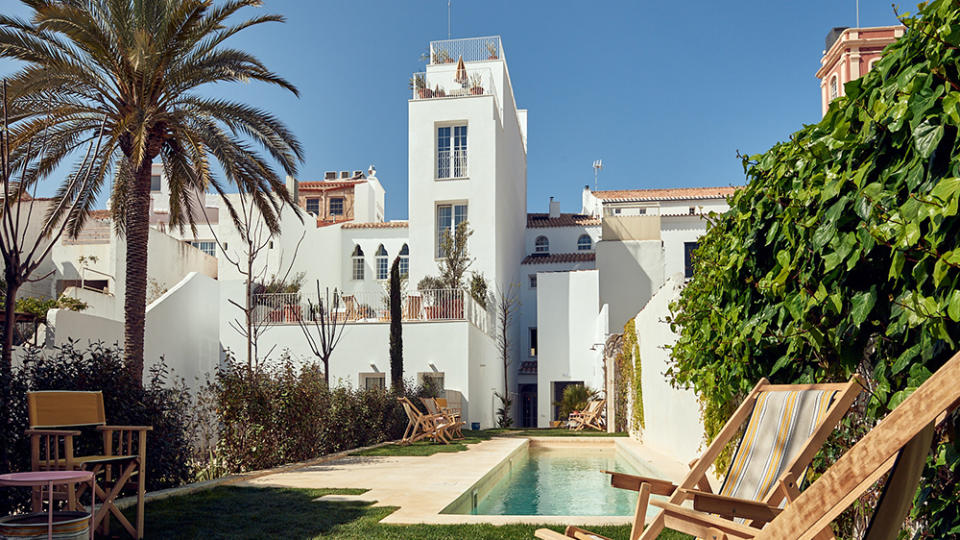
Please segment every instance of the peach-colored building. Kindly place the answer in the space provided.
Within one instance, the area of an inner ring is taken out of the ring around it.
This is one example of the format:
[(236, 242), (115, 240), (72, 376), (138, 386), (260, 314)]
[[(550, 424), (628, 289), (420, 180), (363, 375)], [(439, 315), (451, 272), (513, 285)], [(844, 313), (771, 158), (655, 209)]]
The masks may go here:
[(906, 28), (901, 25), (865, 28), (848, 28), (840, 27), (834, 28), (828, 33), (825, 44), (826, 48), (821, 59), (821, 66), (816, 74), (821, 83), (822, 116), (826, 114), (831, 101), (844, 94), (844, 84), (867, 73), (881, 56), (883, 48), (904, 34)]

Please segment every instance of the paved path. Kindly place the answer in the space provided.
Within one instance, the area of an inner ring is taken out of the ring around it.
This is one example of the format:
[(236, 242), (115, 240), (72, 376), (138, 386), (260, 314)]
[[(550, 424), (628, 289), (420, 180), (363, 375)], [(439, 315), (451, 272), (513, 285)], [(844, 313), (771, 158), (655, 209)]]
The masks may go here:
[[(566, 524), (576, 523), (584, 525), (629, 524), (631, 517), (616, 517), (520, 516), (439, 514), (443, 509), (476, 484), (494, 467), (516, 452), (521, 452), (528, 439), (521, 438), (494, 438), (471, 446), (467, 451), (451, 453), (439, 453), (429, 456), (352, 456), (321, 464), (252, 479), (241, 484), (258, 487), (323, 488), (360, 488), (370, 490), (361, 495), (349, 496), (340, 495), (326, 496), (324, 500), (358, 501), (373, 502), (377, 506), (396, 506), (398, 510), (383, 519), (383, 523), (405, 524), (420, 523), (438, 524), (481, 523), (505, 524), (511, 523)], [(632, 452), (657, 465), (656, 469), (665, 472), (672, 481), (683, 470), (667, 458), (652, 453), (633, 441), (629, 441)], [(600, 443), (602, 439), (593, 438), (591, 442)]]

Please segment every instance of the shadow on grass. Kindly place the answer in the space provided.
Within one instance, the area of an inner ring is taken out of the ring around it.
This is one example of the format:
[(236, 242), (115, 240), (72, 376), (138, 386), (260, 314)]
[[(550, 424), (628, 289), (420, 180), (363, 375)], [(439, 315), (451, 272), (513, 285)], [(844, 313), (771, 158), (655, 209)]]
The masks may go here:
[(376, 448), (352, 453), (348, 456), (427, 456), (439, 453), (449, 453), (467, 450), (468, 446), (490, 439), (494, 434), (484, 430), (476, 431), (464, 430), (464, 439), (456, 440), (449, 444), (435, 443), (431, 441), (419, 441), (409, 445), (390, 444)]
[[(537, 525), (383, 525), (378, 522), (394, 511), (394, 507), (372, 507), (369, 503), (345, 501), (318, 501), (319, 496), (334, 494), (356, 495), (366, 491), (355, 489), (299, 489), (219, 487), (207, 491), (162, 500), (146, 504), (146, 539), (255, 539), (278, 538), (300, 540), (321, 538), (339, 540), (355, 539), (380, 540), (498, 539), (502, 540), (531, 539)], [(626, 540), (629, 535), (629, 526), (595, 527), (595, 532), (616, 540)], [(683, 540), (692, 538), (669, 530), (660, 535), (661, 540)], [(561, 531), (563, 527), (549, 527)]]

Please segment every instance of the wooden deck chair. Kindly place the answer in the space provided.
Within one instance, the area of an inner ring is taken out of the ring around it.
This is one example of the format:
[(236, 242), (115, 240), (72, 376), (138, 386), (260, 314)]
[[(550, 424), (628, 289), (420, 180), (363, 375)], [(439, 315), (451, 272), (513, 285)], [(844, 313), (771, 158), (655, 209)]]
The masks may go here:
[(445, 417), (446, 422), (450, 424), (448, 431), (451, 435), (453, 439), (463, 439), (462, 426), (465, 423), (460, 420), (459, 414), (455, 415), (447, 409), (439, 407), (438, 398), (420, 398), (428, 414), (435, 415), (441, 415)]
[(397, 399), (403, 407), (408, 419), (408, 423), (400, 443), (404, 445), (409, 444), (428, 437), (436, 442), (448, 444), (452, 438), (448, 432), (451, 426), (443, 415), (434, 415), (421, 413), (408, 398), (402, 397)]
[(581, 431), (588, 427), (600, 431), (604, 429), (603, 415), (606, 399), (599, 399), (591, 402), (589, 407), (580, 415), (577, 421), (577, 426), (573, 428), (576, 431)]
[[(785, 499), (797, 493), (797, 484), (811, 461), (863, 388), (856, 376), (846, 383), (795, 385), (774, 385), (762, 378), (734, 413), (701, 457), (690, 464), (691, 470), (678, 486), (664, 480), (610, 472), (612, 486), (640, 491), (630, 540), (656, 538), (665, 527), (678, 528), (682, 523), (667, 520), (664, 512), (660, 512), (644, 531), (650, 495), (668, 496), (671, 504), (678, 506), (690, 498), (707, 512), (721, 504), (727, 513), (734, 507), (733, 518), (770, 521)], [(713, 494), (706, 476), (708, 469), (745, 423), (746, 425), (719, 493)], [(568, 527), (566, 537), (599, 539), (603, 537), (575, 527)], [(542, 528), (536, 532), (537, 538), (556, 539), (565, 536)], [(708, 529), (699, 527), (689, 534), (699, 535)]]
[(568, 416), (566, 426), (568, 429), (575, 430), (582, 429), (581, 425), (584, 415), (593, 410), (595, 406), (596, 400), (590, 399), (582, 410), (576, 410), (571, 412)]
[[(95, 496), (98, 500), (93, 524), (105, 534), (109, 533), (110, 514), (114, 516), (131, 536), (140, 539), (144, 534), (144, 513), (146, 434), (153, 429), (149, 426), (107, 426), (102, 392), (60, 391), (39, 391), (27, 393), (31, 448), (32, 471), (59, 470), (85, 470), (93, 472), (95, 477)], [(74, 438), (80, 435), (80, 431), (64, 428), (94, 426), (103, 436), (103, 453), (99, 455), (75, 456)], [(116, 507), (115, 501), (121, 490), (128, 487), (137, 489), (137, 511), (135, 528)], [(70, 507), (75, 507), (77, 497), (83, 494), (70, 488), (63, 493)], [(36, 512), (40, 506), (39, 493), (34, 491), (33, 506)]]
[(462, 413), (461, 408), (449, 407), (447, 398), (442, 398), (438, 397), (434, 399), (441, 412), (450, 416), (451, 416), (458, 425), (456, 429), (462, 437), (462, 427), (466, 425), (466, 423), (462, 418)]

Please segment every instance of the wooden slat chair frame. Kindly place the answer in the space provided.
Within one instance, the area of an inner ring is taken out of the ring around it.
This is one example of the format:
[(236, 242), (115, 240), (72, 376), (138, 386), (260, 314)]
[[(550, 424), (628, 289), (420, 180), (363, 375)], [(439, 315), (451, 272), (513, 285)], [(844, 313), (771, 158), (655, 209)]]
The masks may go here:
[(586, 414), (594, 409), (596, 400), (589, 400), (585, 408), (580, 411), (572, 411), (569, 415), (566, 423), (569, 430), (578, 430), (582, 429), (582, 420)]
[[(846, 383), (783, 385), (770, 384), (766, 378), (761, 379), (736, 410), (701, 457), (690, 463), (690, 471), (678, 485), (665, 480), (604, 471), (611, 475), (611, 486), (640, 492), (629, 539), (653, 540), (666, 527), (706, 538), (716, 526), (693, 518), (710, 515), (680, 506), (685, 501), (693, 499), (694, 506), (709, 511), (719, 511), (728, 517), (752, 520), (751, 525), (757, 526), (769, 521), (780, 512), (780, 504), (798, 493), (797, 481), (864, 387), (855, 375)], [(740, 431), (742, 425), (749, 420), (760, 395), (765, 392), (806, 390), (837, 391), (836, 395), (817, 426), (787, 467), (785, 472), (774, 482), (762, 501), (754, 501), (713, 494), (707, 476), (708, 470), (723, 450)], [(570, 526), (563, 535), (547, 529), (537, 530), (535, 534), (540, 539), (587, 538), (600, 540), (604, 537), (576, 527)], [(660, 512), (645, 530), (647, 508), (650, 504), (661, 506), (657, 501), (650, 502), (650, 495), (668, 496), (668, 503), (683, 510), (677, 513)], [(747, 530), (758, 530), (753, 527), (722, 518), (719, 531), (733, 538)]]
[(434, 400), (441, 412), (452, 417), (456, 424), (454, 430), (463, 438), (462, 428), (467, 423), (462, 419), (461, 408), (448, 407), (448, 399), (436, 397)]
[(435, 415), (421, 413), (408, 398), (402, 397), (397, 399), (401, 404), (408, 418), (408, 423), (400, 443), (402, 445), (407, 445), (425, 438), (429, 438), (447, 445), (451, 440), (448, 431), (451, 425), (446, 420), (444, 416), (439, 414)]
[(440, 406), (439, 398), (421, 398), (420, 399), (428, 413), (432, 415), (440, 415), (445, 418), (445, 422), (449, 424), (447, 430), (450, 434), (452, 439), (456, 440), (463, 439), (462, 427), (465, 423), (460, 420), (459, 413), (453, 413), (450, 409)]
[[(152, 426), (107, 426), (102, 392), (68, 391), (37, 391), (27, 393), (30, 428), (26, 432), (31, 442), (31, 462), (33, 471), (56, 470), (84, 470), (92, 472), (97, 479), (94, 496), (99, 500), (94, 518), (94, 528), (99, 528), (106, 535), (109, 531), (110, 514), (114, 516), (132, 537), (141, 539), (144, 533), (144, 510), (146, 447), (146, 433), (152, 430)], [(74, 438), (80, 435), (82, 431), (60, 428), (93, 426), (101, 433), (103, 442), (103, 455), (77, 456), (74, 452)], [(135, 487), (137, 494), (137, 511), (136, 526), (132, 525), (114, 504), (116, 499), (124, 487)], [(71, 508), (76, 507), (77, 498), (83, 494), (83, 486), (77, 492), (71, 486), (62, 494)], [(39, 491), (33, 493), (33, 507), (36, 511), (40, 505)]]
[(595, 430), (600, 431), (604, 429), (602, 416), (606, 402), (605, 398), (592, 401), (585, 411), (581, 413), (577, 420), (578, 425), (572, 429), (576, 431), (581, 431), (588, 427)]

